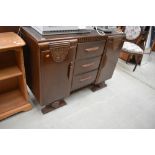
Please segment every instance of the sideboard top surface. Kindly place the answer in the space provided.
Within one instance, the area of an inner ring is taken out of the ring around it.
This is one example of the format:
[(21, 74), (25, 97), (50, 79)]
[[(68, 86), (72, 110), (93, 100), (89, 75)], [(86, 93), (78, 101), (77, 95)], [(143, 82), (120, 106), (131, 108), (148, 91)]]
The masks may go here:
[(39, 43), (47, 41), (53, 41), (66, 39), (67, 40), (72, 39), (76, 39), (88, 37), (98, 37), (107, 38), (108, 36), (119, 35), (124, 35), (124, 33), (114, 32), (116, 33), (108, 33), (103, 36), (99, 35), (95, 30), (89, 33), (82, 33), (72, 34), (74, 33), (70, 34), (61, 34), (57, 35), (53, 34), (55, 35), (44, 36), (40, 34), (35, 30), (32, 27), (28, 26), (24, 26), (26, 27), (22, 27), (22, 31), (24, 31), (28, 33), (35, 41)]

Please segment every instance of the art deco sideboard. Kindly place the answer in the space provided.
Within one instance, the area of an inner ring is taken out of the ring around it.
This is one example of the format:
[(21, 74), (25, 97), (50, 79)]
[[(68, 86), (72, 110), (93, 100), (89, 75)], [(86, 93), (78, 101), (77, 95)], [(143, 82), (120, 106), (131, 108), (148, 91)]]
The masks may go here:
[(105, 81), (111, 78), (113, 74), (119, 55), (121, 49), (124, 41), (124, 34), (118, 33), (107, 34), (103, 36), (99, 35), (96, 31), (84, 34), (72, 34), (43, 36), (30, 27), (22, 27), (21, 31), (21, 35), (25, 41), (27, 45), (24, 50), (26, 73), (27, 81), (28, 85), (32, 91), (36, 98), (43, 107), (42, 112), (45, 113), (60, 107), (66, 104), (64, 98), (70, 95), (74, 91), (82, 88), (90, 85), (93, 92), (106, 86)]

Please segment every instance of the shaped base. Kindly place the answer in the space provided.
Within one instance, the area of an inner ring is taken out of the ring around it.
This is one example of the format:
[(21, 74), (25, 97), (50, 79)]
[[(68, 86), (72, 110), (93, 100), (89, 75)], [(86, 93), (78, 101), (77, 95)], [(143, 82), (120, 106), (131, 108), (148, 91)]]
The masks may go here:
[(45, 114), (59, 108), (67, 104), (66, 103), (64, 100), (59, 100), (61, 101), (57, 101), (45, 106), (45, 107), (41, 110), (43, 114)]
[(105, 87), (107, 87), (107, 83), (106, 85), (105, 82), (103, 82), (96, 85), (93, 85), (91, 88), (92, 91), (94, 92), (99, 90)]

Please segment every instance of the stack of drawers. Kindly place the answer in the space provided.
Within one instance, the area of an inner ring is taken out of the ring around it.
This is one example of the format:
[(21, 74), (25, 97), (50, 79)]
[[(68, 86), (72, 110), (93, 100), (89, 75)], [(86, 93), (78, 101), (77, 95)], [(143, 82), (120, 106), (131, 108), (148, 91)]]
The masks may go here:
[(103, 41), (98, 41), (82, 43), (78, 43), (76, 58), (75, 62), (74, 73), (72, 85), (72, 91), (86, 86), (94, 82), (96, 78), (98, 70), (99, 65), (100, 63), (101, 57), (103, 53), (105, 45), (105, 40), (101, 40)]

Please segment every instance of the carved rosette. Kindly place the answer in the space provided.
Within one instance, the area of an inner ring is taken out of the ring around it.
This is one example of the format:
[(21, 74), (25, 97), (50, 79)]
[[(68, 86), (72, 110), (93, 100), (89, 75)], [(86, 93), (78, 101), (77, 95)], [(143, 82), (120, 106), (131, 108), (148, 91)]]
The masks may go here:
[(61, 48), (56, 48), (50, 49), (53, 61), (55, 62), (59, 62), (57, 63), (65, 61), (66, 57), (67, 59), (69, 48), (67, 47), (59, 47)]
[(49, 46), (51, 53), (51, 54), (53, 61), (59, 63), (65, 61), (67, 58), (70, 46), (70, 43), (68, 42), (54, 42), (49, 45)]

